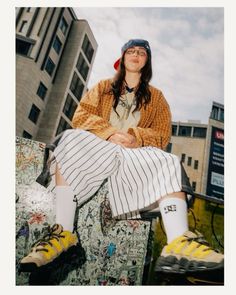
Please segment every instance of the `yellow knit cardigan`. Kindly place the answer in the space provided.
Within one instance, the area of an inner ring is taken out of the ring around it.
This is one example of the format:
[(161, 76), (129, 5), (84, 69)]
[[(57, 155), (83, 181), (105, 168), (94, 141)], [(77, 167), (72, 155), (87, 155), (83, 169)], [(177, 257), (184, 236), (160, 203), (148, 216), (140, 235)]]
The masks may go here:
[[(111, 79), (102, 80), (83, 96), (74, 114), (72, 121), (73, 128), (78, 128), (89, 131), (101, 138), (105, 140), (114, 133), (118, 129), (110, 125), (109, 121), (114, 99), (111, 89)], [(150, 85), (149, 88), (151, 92), (151, 101), (146, 105), (146, 109), (143, 105), (140, 110), (140, 120), (137, 127), (128, 128), (128, 133), (136, 137), (139, 146), (152, 146), (164, 149), (169, 142), (171, 134), (171, 115), (169, 106), (161, 91)]]

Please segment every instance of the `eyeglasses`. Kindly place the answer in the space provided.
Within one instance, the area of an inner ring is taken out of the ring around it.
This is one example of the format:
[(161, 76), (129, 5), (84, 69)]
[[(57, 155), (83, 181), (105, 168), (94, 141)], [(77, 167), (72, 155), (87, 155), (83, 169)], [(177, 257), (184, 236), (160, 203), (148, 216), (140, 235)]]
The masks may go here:
[(127, 49), (126, 54), (131, 55), (135, 54), (136, 51), (138, 53), (136, 54), (143, 57), (147, 55), (147, 54), (146, 50), (138, 49)]

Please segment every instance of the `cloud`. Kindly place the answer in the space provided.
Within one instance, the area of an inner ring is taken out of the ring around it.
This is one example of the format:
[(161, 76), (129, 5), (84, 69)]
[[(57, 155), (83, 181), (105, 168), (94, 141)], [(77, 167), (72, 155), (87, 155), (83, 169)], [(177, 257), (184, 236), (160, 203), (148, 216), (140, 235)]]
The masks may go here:
[(86, 8), (75, 8), (78, 18), (83, 18), (87, 20), (98, 43), (98, 49), (89, 83), (89, 88), (101, 79), (109, 78), (114, 75), (113, 63), (120, 55), (121, 46), (130, 38), (143, 38), (149, 40), (152, 49), (153, 65), (153, 78), (150, 84), (162, 90), (172, 110), (173, 120), (178, 121), (186, 121), (190, 119), (201, 120), (203, 124), (207, 123), (213, 101), (224, 103), (224, 12), (223, 8), (172, 8), (145, 7), (139, 8), (131, 7), (125, 8), (111, 7)]

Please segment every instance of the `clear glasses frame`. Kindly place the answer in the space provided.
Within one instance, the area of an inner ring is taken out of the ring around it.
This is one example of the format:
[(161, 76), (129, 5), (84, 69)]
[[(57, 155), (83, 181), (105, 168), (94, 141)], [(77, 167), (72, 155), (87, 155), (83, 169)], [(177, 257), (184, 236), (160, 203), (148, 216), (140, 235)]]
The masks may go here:
[(145, 49), (139, 49), (129, 48), (131, 49), (127, 49), (126, 54), (128, 55), (132, 55), (136, 53), (137, 51), (137, 55), (138, 55), (143, 57), (147, 55), (147, 53)]

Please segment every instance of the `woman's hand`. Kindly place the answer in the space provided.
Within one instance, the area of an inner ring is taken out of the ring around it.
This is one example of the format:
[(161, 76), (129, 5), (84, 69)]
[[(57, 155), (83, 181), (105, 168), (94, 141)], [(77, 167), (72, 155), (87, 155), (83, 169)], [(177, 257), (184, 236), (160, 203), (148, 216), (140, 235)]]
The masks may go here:
[(132, 135), (125, 132), (119, 131), (118, 131), (112, 135), (108, 138), (108, 142), (109, 141), (113, 143), (118, 144), (124, 147), (129, 148), (137, 148), (138, 146), (138, 144), (136, 138)]

